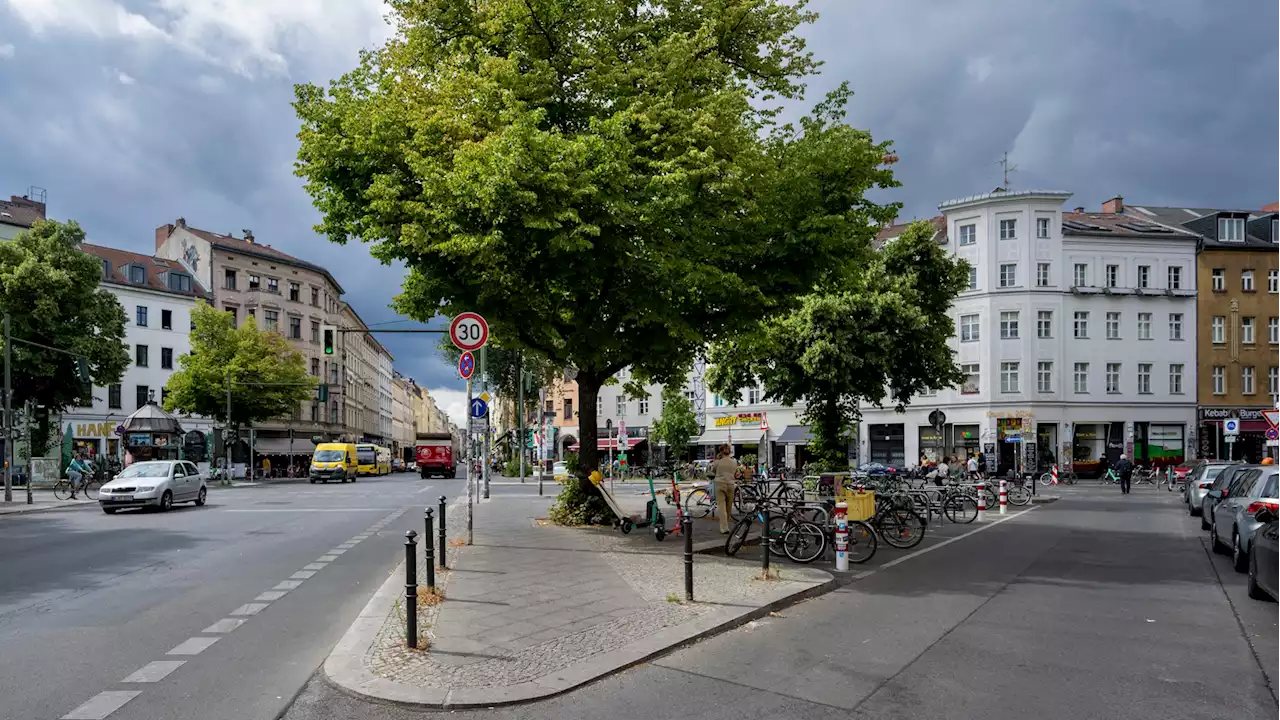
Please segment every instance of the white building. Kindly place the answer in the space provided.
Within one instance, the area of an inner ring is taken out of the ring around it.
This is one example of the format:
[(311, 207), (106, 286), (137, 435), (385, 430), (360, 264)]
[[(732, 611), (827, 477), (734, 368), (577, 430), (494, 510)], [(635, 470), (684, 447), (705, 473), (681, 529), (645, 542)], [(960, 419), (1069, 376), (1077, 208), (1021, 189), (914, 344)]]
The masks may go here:
[[(130, 364), (119, 383), (106, 387), (94, 387), (92, 407), (69, 408), (61, 416), (62, 433), (70, 429), (76, 447), (90, 451), (96, 457), (104, 453), (123, 459), (123, 449), (115, 429), (128, 416), (151, 400), (162, 405), (164, 388), (169, 378), (178, 367), (177, 359), (190, 351), (190, 314), (198, 299), (207, 297), (206, 291), (192, 275), (177, 262), (131, 252), (82, 243), (81, 249), (101, 259), (103, 272), (102, 285), (117, 297), (126, 314), (126, 335)], [(186, 434), (183, 451), (185, 457), (200, 462), (205, 461), (206, 441), (214, 423), (205, 417), (178, 415)]]
[(382, 347), (382, 352), (377, 353), (377, 386), (378, 422), (379, 433), (387, 447), (391, 447), (394, 443), (395, 436), (394, 427), (394, 404), (392, 387), (394, 374), (392, 366), (394, 358)]
[[(934, 459), (982, 450), (997, 470), (1043, 468), (1055, 463), (1089, 474), (1105, 454), (1113, 463), (1121, 453), (1138, 460), (1193, 451), (1196, 404), (1196, 236), (1110, 212), (1065, 212), (1066, 191), (1000, 191), (941, 203), (937, 240), (971, 265), (970, 287), (955, 302), (956, 336), (949, 341), (967, 378), (962, 386), (915, 399), (906, 411), (865, 409), (859, 431), (860, 461), (915, 465), (922, 455)], [(936, 409), (946, 414), (941, 430), (933, 428), (927, 418)], [(890, 241), (906, 227), (900, 224), (881, 233), (881, 240)]]

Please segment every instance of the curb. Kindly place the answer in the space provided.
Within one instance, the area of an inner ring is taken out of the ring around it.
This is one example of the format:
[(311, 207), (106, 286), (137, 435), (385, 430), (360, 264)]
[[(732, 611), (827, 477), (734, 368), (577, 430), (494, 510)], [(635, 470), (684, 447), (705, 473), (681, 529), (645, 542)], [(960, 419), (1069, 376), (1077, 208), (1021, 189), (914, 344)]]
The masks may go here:
[(825, 593), (838, 587), (839, 579), (830, 573), (810, 568), (801, 569), (807, 574), (826, 576), (824, 581), (814, 580), (808, 587), (792, 592), (772, 592), (759, 597), (760, 604), (746, 612), (725, 609), (713, 611), (681, 625), (671, 627), (620, 648), (585, 658), (544, 677), (510, 686), (489, 688), (420, 688), (373, 675), (364, 665), (363, 658), (386, 620), (389, 606), (404, 591), (402, 562), (371, 598), (323, 664), (324, 675), (337, 689), (362, 697), (409, 707), (447, 710), (489, 708), (532, 702), (557, 696), (706, 638), (740, 626), (776, 610)]
[(80, 510), (91, 507), (95, 508), (99, 507), (99, 503), (95, 501), (91, 502), (79, 503), (64, 505), (56, 505), (40, 507), (35, 506), (12, 509), (4, 508), (0, 515), (1, 518), (7, 515), (20, 515), (49, 512), (56, 512)]

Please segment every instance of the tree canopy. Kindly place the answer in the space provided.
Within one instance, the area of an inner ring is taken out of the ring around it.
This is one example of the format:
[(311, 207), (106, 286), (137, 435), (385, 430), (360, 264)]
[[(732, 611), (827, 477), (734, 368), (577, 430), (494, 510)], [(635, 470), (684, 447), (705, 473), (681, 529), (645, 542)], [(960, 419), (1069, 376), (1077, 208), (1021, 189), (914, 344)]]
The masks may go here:
[(40, 221), (8, 242), (0, 243), (0, 310), (10, 315), (10, 334), (16, 339), (67, 351), (60, 352), (16, 341), (11, 351), (13, 365), (11, 375), (14, 409), (31, 399), (45, 410), (37, 413), (32, 440), (37, 453), (48, 446), (51, 430), (47, 418), (67, 407), (88, 402), (90, 388), (82, 382), (76, 357), (82, 358), (92, 384), (102, 388), (120, 380), (131, 359), (125, 340), (125, 311), (111, 291), (101, 288), (102, 261), (78, 248), (85, 234), (76, 222)]
[(968, 286), (967, 263), (953, 259), (933, 240), (934, 226), (918, 221), (830, 288), (804, 297), (798, 310), (759, 323), (743, 336), (712, 346), (707, 380), (712, 390), (734, 403), (740, 396), (740, 389), (761, 382), (765, 396), (790, 404), (804, 402), (817, 459), (841, 467), (846, 463), (845, 444), (855, 428), (861, 403), (881, 407), (888, 401), (900, 410), (922, 391), (949, 387), (963, 380), (947, 341), (955, 332), (949, 308), (957, 294)]
[(683, 394), (681, 385), (671, 384), (663, 387), (661, 397), (662, 405), (660, 417), (653, 421), (650, 435), (653, 440), (665, 443), (678, 460), (682, 455), (691, 438), (699, 434), (699, 426), (692, 402)]
[(260, 329), (248, 319), (237, 328), (231, 315), (201, 302), (192, 310), (191, 352), (178, 358), (179, 370), (169, 377), (164, 405), (167, 410), (203, 415), (227, 422), (227, 381), (229, 372), (231, 381), (230, 423), (234, 426), (242, 426), (294, 414), (303, 401), (315, 396), (321, 381), (308, 373), (304, 357), (277, 332)]

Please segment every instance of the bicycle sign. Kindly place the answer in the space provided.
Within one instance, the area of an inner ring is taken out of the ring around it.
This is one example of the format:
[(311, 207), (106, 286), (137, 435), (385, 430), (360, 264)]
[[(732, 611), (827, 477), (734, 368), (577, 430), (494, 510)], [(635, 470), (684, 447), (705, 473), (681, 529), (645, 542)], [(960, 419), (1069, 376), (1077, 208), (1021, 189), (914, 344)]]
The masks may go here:
[(460, 376), (464, 379), (470, 379), (474, 373), (475, 367), (475, 358), (471, 352), (465, 351), (461, 354), (458, 365), (458, 369)]
[(479, 314), (472, 312), (463, 312), (452, 320), (449, 330), (450, 338), (455, 346), (464, 351), (474, 351), (479, 349), (487, 343), (489, 331), (487, 323)]

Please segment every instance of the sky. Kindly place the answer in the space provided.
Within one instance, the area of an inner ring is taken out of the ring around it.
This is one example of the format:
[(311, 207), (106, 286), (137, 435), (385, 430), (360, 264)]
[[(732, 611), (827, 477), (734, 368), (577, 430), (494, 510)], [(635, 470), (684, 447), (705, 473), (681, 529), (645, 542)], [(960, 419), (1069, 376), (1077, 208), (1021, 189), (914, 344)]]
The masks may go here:
[[(805, 107), (845, 80), (855, 93), (847, 121), (895, 144), (899, 187), (876, 198), (904, 203), (900, 220), (932, 216), (941, 201), (991, 190), (1002, 182), (998, 159), (1008, 152), (1012, 187), (1060, 189), (1075, 193), (1068, 205), (1095, 208), (1106, 198), (1123, 194), (1127, 203), (1253, 209), (1277, 200), (1278, 9), (1274, 0), (1056, 0), (815, 0), (818, 21), (802, 29), (810, 50), (826, 64), (810, 82)], [(378, 44), (389, 34), (380, 0), (0, 0), (0, 195), (22, 195), (30, 185), (47, 190), (50, 218), (78, 220), (94, 243), (143, 252), (154, 251), (154, 228), (182, 216), (194, 227), (239, 235), (249, 227), (259, 241), (331, 269), (366, 324), (413, 328), (388, 307), (404, 276), (403, 267), (381, 265), (360, 244), (338, 246), (313, 233), (318, 216), (293, 169), (298, 123), (290, 105), (294, 82), (325, 82), (354, 66), (360, 49)], [(427, 387), (456, 422), (464, 416), (462, 384), (429, 335), (385, 335), (397, 369)]]

